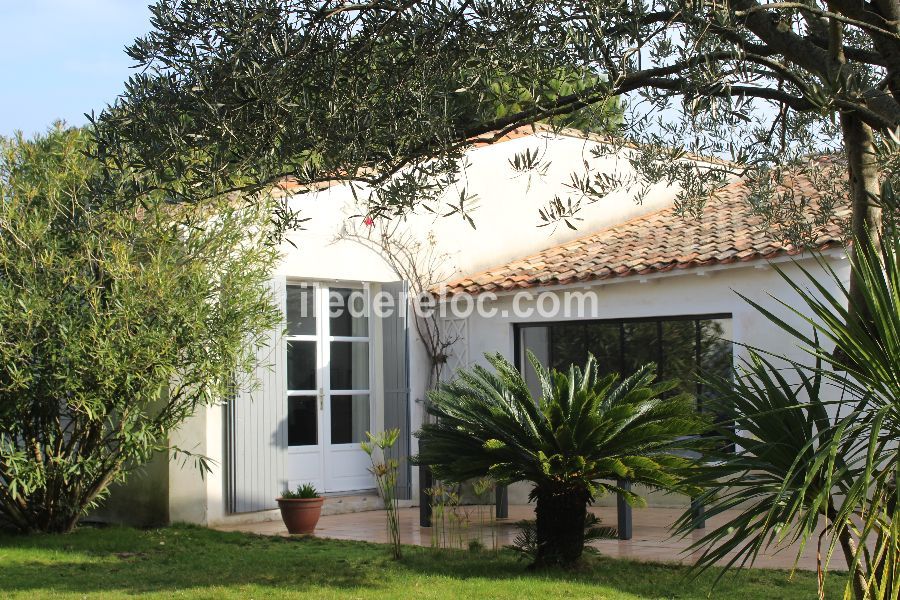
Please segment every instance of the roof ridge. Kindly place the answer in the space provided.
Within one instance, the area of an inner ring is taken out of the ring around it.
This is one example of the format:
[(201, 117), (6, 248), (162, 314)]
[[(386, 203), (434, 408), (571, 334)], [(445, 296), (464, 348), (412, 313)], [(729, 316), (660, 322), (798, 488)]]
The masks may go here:
[[(585, 131), (570, 127), (558, 127), (544, 123), (527, 123), (511, 129), (495, 140), (491, 136), (495, 136), (502, 130), (486, 132), (468, 139), (471, 144), (466, 150), (477, 150), (541, 134), (545, 134), (592, 142), (609, 146), (618, 146), (632, 150), (639, 150), (643, 145), (634, 142), (618, 139), (611, 135), (606, 135)], [(318, 192), (347, 182), (352, 179), (338, 176), (310, 183), (299, 183), (293, 175), (285, 175), (272, 183), (272, 188), (278, 195), (288, 195), (301, 191)], [(715, 157), (703, 156), (688, 152), (684, 152), (684, 159), (694, 162), (722, 165), (737, 165), (739, 164)]]

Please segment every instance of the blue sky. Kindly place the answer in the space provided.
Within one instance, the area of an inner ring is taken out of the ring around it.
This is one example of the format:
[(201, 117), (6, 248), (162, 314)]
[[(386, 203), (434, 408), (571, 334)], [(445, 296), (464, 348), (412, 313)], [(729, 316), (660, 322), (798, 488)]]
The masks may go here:
[(28, 135), (43, 131), (57, 118), (74, 125), (84, 124), (84, 114), (93, 110), (98, 112), (119, 94), (130, 73), (131, 60), (124, 54), (124, 47), (149, 30), (149, 0), (0, 0), (0, 108), (0, 135), (8, 136), (18, 129)]

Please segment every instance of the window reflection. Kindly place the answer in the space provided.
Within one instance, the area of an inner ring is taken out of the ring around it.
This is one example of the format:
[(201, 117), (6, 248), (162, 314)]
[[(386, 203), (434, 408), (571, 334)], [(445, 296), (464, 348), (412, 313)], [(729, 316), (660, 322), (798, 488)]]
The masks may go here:
[(287, 366), (288, 390), (311, 390), (316, 389), (316, 341), (287, 341)]
[(692, 320), (662, 321), (661, 355), (659, 373), (661, 379), (678, 379), (680, 384), (677, 391), (696, 394), (697, 390), (696, 383), (698, 372), (697, 322)]
[(345, 288), (330, 288), (329, 293), (329, 324), (331, 336), (346, 337), (368, 337), (367, 299), (364, 290)]
[(318, 444), (317, 423), (318, 418), (315, 397), (293, 396), (288, 398), (288, 446), (301, 446), (314, 445)]
[[(659, 379), (679, 379), (679, 387), (671, 393), (688, 392), (697, 399), (699, 409), (704, 411), (704, 404), (710, 409), (714, 399), (713, 392), (699, 383), (700, 379), (707, 377), (731, 378), (733, 359), (731, 319), (661, 318), (599, 321), (572, 321), (522, 327), (519, 333), (519, 342), (522, 349), (532, 351), (557, 370), (568, 369), (571, 364), (584, 365), (589, 352), (596, 356), (600, 373), (617, 372), (626, 377), (648, 362), (657, 363)], [(533, 391), (537, 390), (536, 382), (528, 367), (526, 371), (526, 380)]]
[(332, 390), (367, 390), (369, 386), (369, 342), (359, 342), (331, 341), (330, 384)]
[(365, 440), (365, 434), (370, 428), (370, 404), (368, 394), (357, 394), (355, 395), (332, 395), (331, 400), (331, 444), (337, 444), (358, 443)]
[(315, 288), (307, 285), (288, 285), (286, 292), (286, 321), (288, 335), (316, 335), (315, 303)]
[(624, 322), (622, 328), (622, 352), (620, 361), (622, 366), (621, 375), (632, 374), (645, 364), (652, 362), (659, 366), (660, 360), (660, 333), (657, 321), (639, 321), (637, 322)]

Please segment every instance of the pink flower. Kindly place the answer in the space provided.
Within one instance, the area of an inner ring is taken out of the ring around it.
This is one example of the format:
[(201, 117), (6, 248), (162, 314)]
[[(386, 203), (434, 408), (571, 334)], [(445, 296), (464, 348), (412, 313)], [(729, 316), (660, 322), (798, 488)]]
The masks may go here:
[(370, 216), (366, 216), (363, 221), (364, 225), (368, 227), (374, 227), (374, 219)]

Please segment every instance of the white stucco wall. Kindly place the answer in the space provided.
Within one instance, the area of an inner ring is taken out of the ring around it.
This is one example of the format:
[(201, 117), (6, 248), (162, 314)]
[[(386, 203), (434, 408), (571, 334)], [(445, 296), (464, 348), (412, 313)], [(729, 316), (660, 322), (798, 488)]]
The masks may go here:
[(210, 510), (225, 510), (221, 500), (224, 488), (220, 466), (223, 454), (221, 446), (221, 409), (217, 407), (204, 407), (182, 424), (170, 437), (170, 445), (194, 454), (211, 458), (215, 463), (212, 473), (203, 477), (196, 462), (184, 456), (177, 456), (171, 459), (169, 465), (169, 520), (174, 523), (209, 524)]
[[(467, 165), (458, 183), (446, 191), (445, 200), (456, 201), (462, 189), (476, 197), (471, 215), (475, 223), (474, 228), (458, 215), (441, 217), (422, 209), (408, 215), (399, 230), (421, 240), (430, 235), (435, 241), (435, 253), (448, 255), (449, 260), (442, 273), (448, 279), (477, 272), (589, 234), (599, 229), (672, 205), (677, 189), (658, 185), (639, 203), (632, 192), (616, 192), (595, 203), (585, 202), (575, 222), (577, 231), (562, 225), (544, 227), (538, 211), (555, 197), (577, 199), (577, 194), (568, 187), (573, 173), (584, 174), (586, 161), (593, 171), (629, 175), (632, 171), (626, 160), (607, 156), (596, 158), (593, 152), (599, 144), (579, 138), (540, 133), (469, 151)], [(388, 264), (371, 251), (351, 241), (335, 239), (343, 228), (354, 221), (358, 230), (365, 208), (356, 201), (365, 199), (366, 190), (357, 191), (356, 197), (347, 186), (337, 186), (312, 194), (297, 195), (290, 205), (308, 219), (304, 229), (288, 236), (291, 243), (284, 246), (283, 270), (288, 278), (330, 281), (393, 281), (399, 279)], [(415, 328), (411, 324), (410, 365), (411, 418), (414, 430), (422, 422), (423, 398), (430, 370), (430, 362)], [(545, 157), (542, 173), (521, 174), (511, 168), (509, 161), (527, 149)], [(418, 476), (413, 469), (413, 498), (418, 495)], [(511, 328), (502, 342), (511, 347)], [(461, 339), (455, 351), (462, 351), (468, 341)], [(417, 439), (411, 441), (412, 453), (417, 452)]]
[[(609, 157), (595, 158), (592, 153), (598, 143), (577, 138), (539, 133), (534, 135), (471, 150), (468, 154), (468, 164), (457, 184), (446, 190), (444, 200), (454, 203), (463, 189), (476, 198), (471, 213), (475, 228), (458, 215), (442, 217), (421, 209), (407, 216), (400, 231), (409, 231), (420, 239), (433, 233), (439, 251), (448, 254), (453, 264), (448, 275), (473, 273), (591, 233), (601, 228), (671, 205), (678, 189), (658, 185), (639, 203), (632, 192), (617, 191), (595, 203), (585, 203), (575, 222), (577, 231), (564, 226), (543, 227), (538, 211), (556, 196), (577, 199), (577, 195), (568, 186), (572, 173), (584, 173), (585, 160), (594, 172), (633, 174), (626, 160)], [(356, 203), (349, 187), (337, 186), (314, 193), (299, 195), (291, 199), (291, 206), (309, 220), (303, 230), (292, 233), (289, 238), (296, 246), (284, 245), (285, 267), (289, 276), (344, 280), (392, 281), (397, 278), (379, 258), (350, 241), (334, 242), (335, 237), (348, 222), (360, 223), (366, 208)], [(543, 173), (521, 174), (513, 170), (508, 161), (524, 150), (538, 151), (547, 157), (547, 168)], [(365, 199), (366, 191), (361, 189), (356, 195), (361, 201)]]
[[(821, 272), (817, 264), (807, 256), (729, 265), (721, 268), (690, 269), (646, 277), (629, 277), (586, 285), (532, 289), (532, 293), (547, 293), (564, 290), (595, 291), (598, 301), (593, 311), (582, 317), (593, 319), (613, 319), (730, 313), (732, 317), (734, 342), (784, 353), (797, 358), (804, 356), (801, 351), (786, 344), (784, 333), (741, 298), (740, 294), (762, 304), (790, 323), (802, 328), (802, 321), (768, 296), (789, 300), (795, 297), (788, 285), (771, 265), (776, 265), (787, 274), (799, 274), (793, 261), (802, 261), (803, 266), (814, 272)], [(567, 320), (558, 316), (542, 316), (537, 310), (527, 319), (512, 317), (515, 292), (500, 294), (488, 305), (499, 313), (489, 318), (474, 314), (469, 317), (469, 353), (474, 359), (483, 362), (483, 352), (498, 351), (512, 359), (512, 327), (514, 323), (534, 323)], [(843, 279), (849, 277), (849, 264), (840, 251), (828, 254), (830, 264)], [(746, 355), (746, 350), (740, 346), (735, 346), (736, 361)], [(526, 309), (535, 307), (534, 302), (520, 301), (521, 307)], [(827, 281), (824, 272), (819, 281)]]

